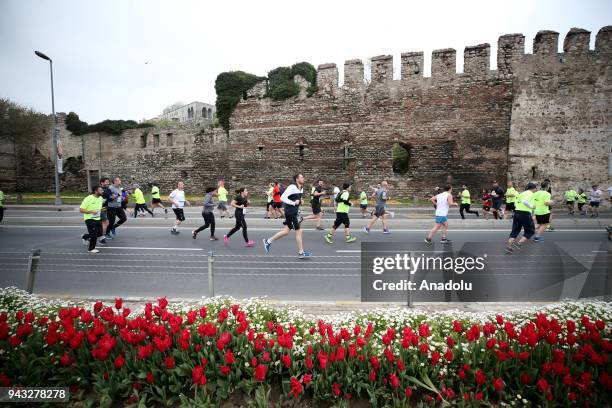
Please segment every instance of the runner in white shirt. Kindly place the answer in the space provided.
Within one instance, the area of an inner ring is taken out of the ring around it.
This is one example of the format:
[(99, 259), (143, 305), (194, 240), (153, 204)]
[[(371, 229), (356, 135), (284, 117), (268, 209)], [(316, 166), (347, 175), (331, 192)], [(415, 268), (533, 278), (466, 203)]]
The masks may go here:
[(169, 196), (169, 200), (172, 204), (172, 209), (176, 216), (176, 219), (172, 228), (171, 231), (172, 234), (179, 234), (178, 227), (185, 219), (183, 209), (185, 205), (190, 206), (190, 202), (185, 199), (184, 184), (181, 180), (177, 185), (177, 189), (172, 191)]
[(598, 209), (600, 205), (601, 195), (602, 197), (602, 192), (598, 187), (597, 185), (593, 185), (591, 190), (589, 194), (589, 205), (591, 213), (591, 217), (599, 217)]
[(432, 244), (432, 238), (439, 229), (443, 229), (441, 243), (448, 243), (453, 242), (446, 237), (448, 230), (448, 219), (447, 217), (450, 206), (458, 204), (453, 201), (452, 193), (452, 189), (450, 185), (444, 186), (444, 191), (430, 198), (436, 207), (435, 218), (435, 224), (429, 234), (425, 239), (426, 244)]

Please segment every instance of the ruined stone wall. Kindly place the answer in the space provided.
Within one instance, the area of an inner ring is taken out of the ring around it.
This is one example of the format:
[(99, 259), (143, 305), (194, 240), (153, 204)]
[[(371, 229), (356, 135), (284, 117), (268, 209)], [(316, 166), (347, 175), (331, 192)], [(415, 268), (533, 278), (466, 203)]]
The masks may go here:
[[(595, 183), (605, 190), (611, 182), (612, 134), (612, 27), (605, 27), (596, 35), (595, 50), (589, 51), (590, 32), (573, 28), (564, 39), (563, 53), (558, 53), (558, 32), (540, 32), (534, 40), (534, 55), (523, 55), (514, 67), (515, 87), (509, 149), (509, 178), (523, 181), (532, 179), (541, 180), (548, 177), (553, 181), (553, 193), (558, 193), (557, 198), (569, 187), (588, 189)], [(517, 36), (519, 52), (523, 52), (524, 38)]]

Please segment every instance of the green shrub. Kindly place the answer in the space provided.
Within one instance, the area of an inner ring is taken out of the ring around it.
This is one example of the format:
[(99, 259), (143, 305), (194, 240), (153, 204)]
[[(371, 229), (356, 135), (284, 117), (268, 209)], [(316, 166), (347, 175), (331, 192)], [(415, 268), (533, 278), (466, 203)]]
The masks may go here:
[(246, 92), (257, 83), (267, 78), (261, 77), (241, 71), (232, 71), (230, 72), (224, 72), (218, 75), (215, 82), (215, 89), (217, 94), (216, 107), (218, 120), (222, 127), (229, 132), (229, 118), (234, 108), (242, 98), (246, 98)]
[(153, 127), (155, 125), (148, 123), (143, 123), (139, 124), (132, 120), (106, 120), (89, 126), (86, 122), (81, 121), (76, 113), (70, 112), (67, 116), (65, 122), (67, 130), (71, 131), (75, 135), (81, 135), (94, 132), (101, 132), (115, 135), (119, 135), (124, 131), (129, 129)]

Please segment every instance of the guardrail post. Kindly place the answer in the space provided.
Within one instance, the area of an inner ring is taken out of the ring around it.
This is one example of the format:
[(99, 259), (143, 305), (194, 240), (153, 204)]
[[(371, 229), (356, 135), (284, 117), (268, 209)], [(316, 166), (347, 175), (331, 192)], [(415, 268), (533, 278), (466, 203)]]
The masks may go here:
[(212, 250), (208, 252), (208, 287), (209, 297), (214, 297), (214, 275), (213, 271), (214, 257), (214, 250), (213, 252)]
[(28, 265), (26, 281), (26, 289), (29, 294), (33, 293), (33, 289), (34, 285), (37, 266), (40, 258), (41, 250), (39, 249), (32, 249), (28, 259)]
[[(413, 275), (410, 270), (408, 273), (409, 281), (409, 289), (407, 292), (407, 307), (412, 308), (413, 306), (413, 297), (412, 292), (413, 292), (410, 288), (412, 287)], [(411, 259), (415, 253), (411, 252), (409, 254)]]

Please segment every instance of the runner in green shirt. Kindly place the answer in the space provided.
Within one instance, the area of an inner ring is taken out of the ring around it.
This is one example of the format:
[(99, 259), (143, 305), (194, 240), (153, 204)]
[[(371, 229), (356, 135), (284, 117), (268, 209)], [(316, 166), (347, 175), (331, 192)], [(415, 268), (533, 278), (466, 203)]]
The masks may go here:
[(224, 187), (224, 181), (219, 179), (218, 184), (217, 192), (218, 202), (217, 210), (218, 208), (220, 215), (221, 219), (227, 216), (231, 219), (233, 216), (229, 214), (227, 207), (227, 196), (228, 192)]
[(97, 253), (100, 251), (95, 248), (98, 237), (102, 236), (101, 213), (104, 200), (102, 196), (103, 190), (102, 186), (95, 186), (91, 195), (87, 196), (82, 202), (78, 211), (83, 214), (83, 218), (87, 227), (88, 233), (82, 235), (82, 240), (84, 245), (88, 245), (88, 253)]
[(368, 203), (367, 194), (365, 191), (361, 191), (360, 196), (360, 208), (361, 210), (362, 218), (366, 218), (367, 216), (367, 207)]
[(461, 202), (459, 210), (462, 219), (465, 219), (464, 211), (468, 213), (475, 214), (478, 218), (480, 214), (476, 211), (470, 210), (471, 200), (471, 198), (470, 193), (465, 184), (462, 185), (462, 190), (460, 196)]
[(149, 213), (154, 218), (154, 213), (147, 207), (145, 198), (143, 193), (138, 184), (135, 184), (134, 187), (133, 195), (136, 205), (134, 211), (134, 218), (138, 217), (138, 212), (141, 211), (143, 212), (143, 216), (145, 211)]
[(570, 215), (574, 214), (574, 203), (578, 197), (578, 193), (576, 193), (576, 191), (570, 187), (565, 193), (566, 205), (568, 209)]
[(337, 204), (336, 214), (336, 218), (333, 225), (328, 234), (325, 235), (325, 239), (327, 243), (332, 244), (334, 242), (333, 238), (337, 228), (343, 224), (345, 233), (345, 242), (348, 243), (354, 242), (357, 238), (350, 235), (350, 228), (349, 211), (351, 204), (349, 200), (350, 196), (350, 183), (343, 183), (343, 191), (337, 196), (335, 200)]
[(163, 209), (165, 214), (169, 213), (167, 209), (162, 203), (160, 194), (160, 190), (156, 183), (152, 183), (151, 185), (152, 209), (152, 213), (156, 207), (162, 208)]
[(578, 193), (577, 198), (577, 203), (578, 209), (582, 216), (586, 214), (586, 212), (583, 208), (587, 201), (588, 197), (584, 190), (581, 188)]
[(536, 232), (536, 236), (533, 238), (534, 242), (539, 242), (543, 241), (542, 235), (550, 222), (551, 211), (549, 207), (553, 204), (551, 194), (547, 191), (549, 187), (549, 183), (545, 181), (541, 183), (541, 189), (534, 194), (533, 197), (535, 204), (534, 214), (538, 225)]
[(506, 204), (505, 208), (504, 219), (507, 219), (511, 213), (513, 214), (515, 210), (515, 206), (516, 200), (519, 194), (517, 190), (513, 186), (513, 182), (509, 181), (507, 184), (506, 197)]
[[(512, 254), (516, 250), (521, 249), (522, 244), (530, 239), (534, 235), (535, 231), (532, 216), (532, 212), (535, 208), (534, 194), (537, 188), (536, 184), (529, 182), (524, 191), (517, 196), (515, 203), (515, 212), (513, 218), (512, 230), (511, 232), (505, 249), (506, 253)], [(516, 243), (516, 239), (521, 231), (523, 230), (523, 236)]]

